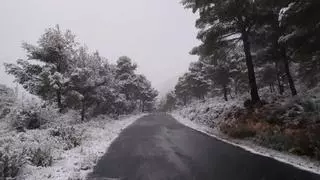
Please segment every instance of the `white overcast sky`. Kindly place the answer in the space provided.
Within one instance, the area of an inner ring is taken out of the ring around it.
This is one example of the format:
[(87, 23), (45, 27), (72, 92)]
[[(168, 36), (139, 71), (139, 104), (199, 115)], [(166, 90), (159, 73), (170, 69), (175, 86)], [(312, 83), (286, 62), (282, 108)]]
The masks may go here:
[(35, 43), (46, 28), (59, 24), (61, 29), (69, 29), (76, 35), (79, 42), (84, 43), (92, 50), (98, 50), (102, 56), (108, 58), (111, 62), (115, 62), (119, 56), (127, 55), (139, 65), (138, 72), (146, 75), (155, 87), (160, 88), (167, 82), (186, 71), (190, 62), (198, 58), (187, 53), (198, 43), (195, 37), (197, 31), (194, 26), (196, 16), (191, 11), (184, 9), (178, 0), (117, 0), (115, 1), (107, 0), (1, 0), (0, 5), (0, 21), (1, 25), (0, 32), (0, 83), (10, 84), (13, 79), (4, 73), (3, 62), (15, 62), (16, 59), (25, 57), (25, 53), (21, 48), (21, 42)]

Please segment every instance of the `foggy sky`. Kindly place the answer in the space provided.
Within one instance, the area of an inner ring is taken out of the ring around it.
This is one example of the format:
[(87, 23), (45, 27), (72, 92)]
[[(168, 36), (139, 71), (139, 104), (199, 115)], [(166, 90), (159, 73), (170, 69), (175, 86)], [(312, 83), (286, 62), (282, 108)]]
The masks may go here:
[(153, 86), (159, 89), (163, 88), (164, 84), (174, 78), (186, 71), (190, 62), (198, 58), (187, 53), (199, 43), (196, 40), (196, 30), (194, 26), (196, 16), (189, 11), (184, 9), (178, 0), (118, 0), (114, 1), (108, 0), (16, 0), (2, 0), (0, 6), (0, 21), (1, 25), (0, 32), (0, 83), (10, 84), (13, 79), (4, 73), (3, 62), (14, 62), (19, 58), (25, 58), (25, 53), (21, 46), (21, 42), (35, 43), (46, 28), (59, 24), (61, 29), (69, 29), (77, 36), (77, 40), (81, 43), (85, 43), (91, 51), (98, 50), (101, 55), (107, 58), (112, 62), (116, 61), (118, 57), (125, 55), (129, 57), (138, 64), (138, 72), (146, 75), (148, 79), (152, 81)]

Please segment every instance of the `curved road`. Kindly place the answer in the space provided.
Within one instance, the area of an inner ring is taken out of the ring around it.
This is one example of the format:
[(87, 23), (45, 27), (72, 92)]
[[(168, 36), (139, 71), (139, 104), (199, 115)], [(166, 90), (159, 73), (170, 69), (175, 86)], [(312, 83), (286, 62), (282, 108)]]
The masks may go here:
[(111, 179), (136, 180), (237, 180), (320, 180), (320, 176), (296, 168), (269, 158), (253, 154), (223, 142), (204, 134), (189, 128), (179, 123), (169, 115), (163, 114), (152, 114), (143, 117), (124, 130), (117, 139), (113, 142), (108, 151), (99, 161), (93, 172), (88, 179), (106, 180)]

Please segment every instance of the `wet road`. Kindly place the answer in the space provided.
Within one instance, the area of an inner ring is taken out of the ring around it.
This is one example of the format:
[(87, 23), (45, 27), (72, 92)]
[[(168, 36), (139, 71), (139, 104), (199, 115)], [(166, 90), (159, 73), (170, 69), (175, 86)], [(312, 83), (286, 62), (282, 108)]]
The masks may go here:
[(152, 114), (143, 117), (124, 130), (116, 140), (111, 145), (108, 152), (100, 159), (93, 172), (88, 179), (112, 179), (135, 180), (237, 180), (320, 180), (320, 176), (304, 171), (298, 169), (294, 167), (263, 156), (252, 154), (239, 148), (220, 141), (205, 134), (198, 132), (179, 123), (169, 115), (163, 114)]

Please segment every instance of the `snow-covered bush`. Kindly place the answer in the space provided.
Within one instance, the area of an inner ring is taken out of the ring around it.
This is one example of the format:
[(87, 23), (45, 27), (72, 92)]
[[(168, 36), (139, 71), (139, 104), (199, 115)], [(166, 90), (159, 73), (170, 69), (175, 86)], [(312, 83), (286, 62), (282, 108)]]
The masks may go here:
[(57, 128), (50, 131), (50, 135), (54, 137), (58, 137), (61, 141), (62, 142), (64, 147), (63, 148), (64, 150), (68, 150), (78, 146), (82, 143), (81, 142), (83, 139), (84, 130), (77, 129), (74, 127), (61, 127), (61, 126)]
[(59, 117), (58, 110), (52, 106), (32, 101), (27, 101), (27, 103), (21, 104), (12, 109), (11, 113), (9, 114), (7, 118), (10, 122), (12, 126), (13, 127), (19, 131), (23, 131), (26, 129), (36, 129), (41, 128), (47, 123), (51, 121), (53, 121)]
[(35, 111), (29, 110), (22, 110), (18, 112), (16, 117), (13, 122), (13, 126), (18, 130), (23, 130), (24, 128), (29, 129), (35, 129), (40, 128), (41, 125), (43, 121)]
[(52, 154), (51, 149), (45, 148), (39, 148), (41, 147), (34, 149), (29, 149), (28, 156), (30, 157), (30, 161), (33, 165), (37, 166), (48, 167), (46, 166), (51, 166), (53, 161), (53, 157)]
[(13, 89), (7, 87), (7, 86), (0, 84), (0, 119), (2, 119), (6, 117), (11, 111), (12, 106), (15, 104), (16, 98), (16, 94), (15, 94)]
[(25, 159), (24, 156), (26, 152), (24, 148), (21, 152), (13, 151), (11, 151), (7, 148), (4, 149), (0, 149), (0, 179), (7, 179), (16, 177), (20, 169), (23, 165), (25, 163)]
[(182, 116), (201, 124), (212, 128), (216, 127), (228, 116), (230, 112), (233, 112), (239, 109), (241, 105), (237, 100), (231, 100), (227, 102), (220, 98), (211, 98), (204, 101), (195, 101), (189, 105), (184, 107), (182, 107), (177, 110), (176, 111)]

